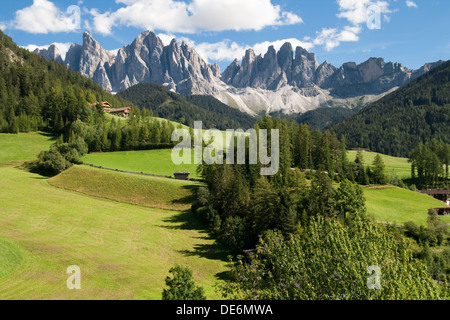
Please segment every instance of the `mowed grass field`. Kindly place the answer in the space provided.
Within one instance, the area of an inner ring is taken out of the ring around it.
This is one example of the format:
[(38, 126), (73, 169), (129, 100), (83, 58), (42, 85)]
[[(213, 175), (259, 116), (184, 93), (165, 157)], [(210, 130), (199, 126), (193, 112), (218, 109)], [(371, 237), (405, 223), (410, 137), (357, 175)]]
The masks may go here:
[[(165, 150), (133, 151), (126, 152), (98, 153), (86, 155), (83, 159), (85, 163), (112, 169), (153, 174), (173, 177), (173, 173), (177, 171), (187, 171), (191, 172), (190, 178), (198, 179), (202, 178), (196, 173), (197, 165), (193, 164), (189, 165), (174, 165), (171, 158), (172, 150), (167, 149)], [(411, 176), (411, 168), (408, 159), (391, 157), (385, 155), (381, 155), (385, 163), (387, 175), (394, 172), (401, 179), (409, 179)], [(371, 165), (377, 153), (363, 152), (365, 165)], [(350, 161), (356, 160), (356, 151), (349, 151), (348, 157)]]
[[(380, 154), (386, 166), (386, 174), (388, 175), (395, 172), (398, 177), (403, 180), (411, 178), (411, 165), (406, 158), (398, 158)], [(372, 165), (375, 158), (378, 153), (372, 152), (363, 152), (364, 164), (367, 165)], [(348, 159), (351, 161), (355, 161), (357, 153), (356, 151), (348, 151)]]
[[(367, 213), (380, 222), (394, 223), (402, 226), (405, 222), (412, 221), (419, 225), (427, 225), (428, 210), (432, 208), (445, 207), (445, 203), (439, 201), (429, 196), (397, 187), (366, 187), (363, 188), (366, 199)], [(450, 216), (440, 216), (443, 221), (450, 223)]]
[[(43, 177), (12, 167), (2, 167), (0, 185), (0, 262), (8, 261), (0, 264), (0, 299), (161, 299), (161, 294), (165, 285), (164, 280), (170, 268), (177, 264), (190, 267), (198, 284), (204, 286), (209, 298), (217, 298), (213, 286), (226, 269), (226, 255), (202, 229), (202, 225), (191, 213), (153, 209), (99, 198), (53, 187)], [(66, 288), (67, 268), (72, 265), (80, 266), (82, 274), (82, 290), (71, 291)]]
[[(193, 269), (195, 281), (205, 288), (208, 298), (218, 298), (214, 286), (227, 270), (226, 254), (203, 229), (203, 224), (194, 216), (181, 210), (189, 208), (188, 201), (198, 184), (194, 183), (124, 174), (100, 170), (82, 166), (74, 167), (51, 180), (32, 173), (13, 167), (22, 162), (35, 159), (40, 151), (47, 150), (53, 142), (50, 138), (37, 134), (22, 135), (0, 135), (0, 300), (11, 299), (69, 299), (160, 299), (170, 269), (177, 263)], [(66, 281), (70, 275), (66, 273), (68, 266), (77, 265), (81, 270), (81, 290), (67, 290)]]
[(200, 177), (196, 172), (198, 166), (194, 164), (188, 165), (175, 165), (172, 160), (172, 149), (165, 149), (163, 150), (135, 151), (122, 152), (100, 153), (88, 154), (83, 159), (84, 163), (111, 169), (115, 169), (140, 173), (145, 173), (159, 175), (169, 177), (174, 177), (174, 172), (181, 171), (187, 171), (191, 173), (190, 178), (199, 179)]
[(36, 159), (40, 152), (49, 149), (51, 145), (55, 142), (53, 138), (39, 133), (23, 133), (19, 134), (0, 134), (0, 165), (12, 165), (26, 161)]

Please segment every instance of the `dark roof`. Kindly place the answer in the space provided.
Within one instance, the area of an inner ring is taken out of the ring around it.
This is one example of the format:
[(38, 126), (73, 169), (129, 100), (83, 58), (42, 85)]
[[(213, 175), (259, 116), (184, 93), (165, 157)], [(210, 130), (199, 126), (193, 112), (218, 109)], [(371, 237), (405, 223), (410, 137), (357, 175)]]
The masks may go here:
[(131, 108), (129, 107), (125, 108), (123, 108), (115, 109), (111, 110), (110, 113), (114, 113), (123, 112), (131, 110)]
[(424, 194), (433, 195), (450, 195), (450, 190), (421, 190), (420, 193)]

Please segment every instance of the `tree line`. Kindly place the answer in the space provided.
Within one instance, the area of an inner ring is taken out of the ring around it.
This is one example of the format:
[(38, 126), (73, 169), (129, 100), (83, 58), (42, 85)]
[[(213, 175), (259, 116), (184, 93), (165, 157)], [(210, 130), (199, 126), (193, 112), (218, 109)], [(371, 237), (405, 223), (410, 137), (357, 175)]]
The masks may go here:
[(204, 126), (208, 128), (215, 128), (220, 130), (233, 129), (248, 129), (253, 127), (256, 122), (256, 118), (224, 104), (218, 100), (211, 96), (204, 96), (196, 95), (184, 97), (172, 91), (161, 85), (154, 83), (141, 83), (119, 93), (118, 96), (131, 102), (142, 109), (149, 109), (158, 117), (168, 119), (177, 122), (181, 121), (184, 125), (193, 126), (195, 121), (202, 120)]
[(108, 152), (138, 150), (161, 149), (171, 148), (175, 144), (171, 141), (172, 133), (176, 128), (173, 123), (167, 120), (162, 120), (154, 118), (149, 110), (145, 110), (141, 111), (136, 108), (131, 108), (129, 119), (122, 119), (114, 116), (110, 119), (106, 117), (102, 107), (92, 107), (85, 109), (88, 112), (83, 120), (78, 119), (71, 123), (69, 127), (63, 128), (62, 134), (55, 144), (49, 151), (45, 151), (41, 153), (36, 161), (30, 163), (30, 167), (34, 170), (45, 174), (52, 175), (60, 173), (74, 164), (81, 164), (83, 156), (89, 152)]

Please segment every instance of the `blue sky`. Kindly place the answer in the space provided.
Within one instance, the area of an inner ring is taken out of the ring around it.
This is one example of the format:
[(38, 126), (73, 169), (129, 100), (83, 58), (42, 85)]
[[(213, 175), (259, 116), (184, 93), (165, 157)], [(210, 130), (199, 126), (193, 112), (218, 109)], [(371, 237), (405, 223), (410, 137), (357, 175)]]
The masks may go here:
[(188, 42), (210, 63), (218, 63), (223, 70), (234, 58), (241, 59), (246, 49), (252, 47), (258, 53), (265, 53), (270, 44), (278, 48), (288, 39), (295, 46), (300, 45), (317, 55), (319, 63), (326, 60), (338, 67), (349, 61), (360, 63), (371, 57), (381, 57), (388, 61), (399, 62), (409, 68), (418, 68), (427, 62), (450, 59), (450, 1), (446, 0), (233, 0), (120, 0), (113, 1), (50, 0), (28, 0), (11, 2), (3, 1), (0, 16), (0, 28), (21, 46), (30, 48), (58, 43), (62, 50), (67, 49), (71, 42), (81, 43), (83, 31), (90, 31), (106, 50), (114, 50), (132, 42), (140, 32), (149, 29), (160, 35), (166, 44), (174, 37)]

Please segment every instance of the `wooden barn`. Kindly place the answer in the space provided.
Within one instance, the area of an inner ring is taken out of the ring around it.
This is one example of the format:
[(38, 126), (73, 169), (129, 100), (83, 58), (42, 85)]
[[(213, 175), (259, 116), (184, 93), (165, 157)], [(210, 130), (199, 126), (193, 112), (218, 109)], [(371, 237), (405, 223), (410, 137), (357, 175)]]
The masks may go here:
[(448, 205), (450, 205), (450, 190), (421, 190), (420, 193), (429, 195), (436, 199), (444, 202)]
[(114, 109), (109, 111), (109, 113), (115, 115), (120, 116), (126, 118), (128, 118), (130, 114), (131, 108), (132, 107), (125, 107), (127, 108)]
[(102, 101), (104, 102), (100, 102), (92, 103), (91, 106), (98, 106), (104, 109), (103, 110), (103, 111), (108, 112), (112, 109), (112, 105), (108, 102), (106, 101)]
[(174, 176), (177, 180), (189, 180), (189, 178), (190, 172), (176, 172), (175, 171)]

